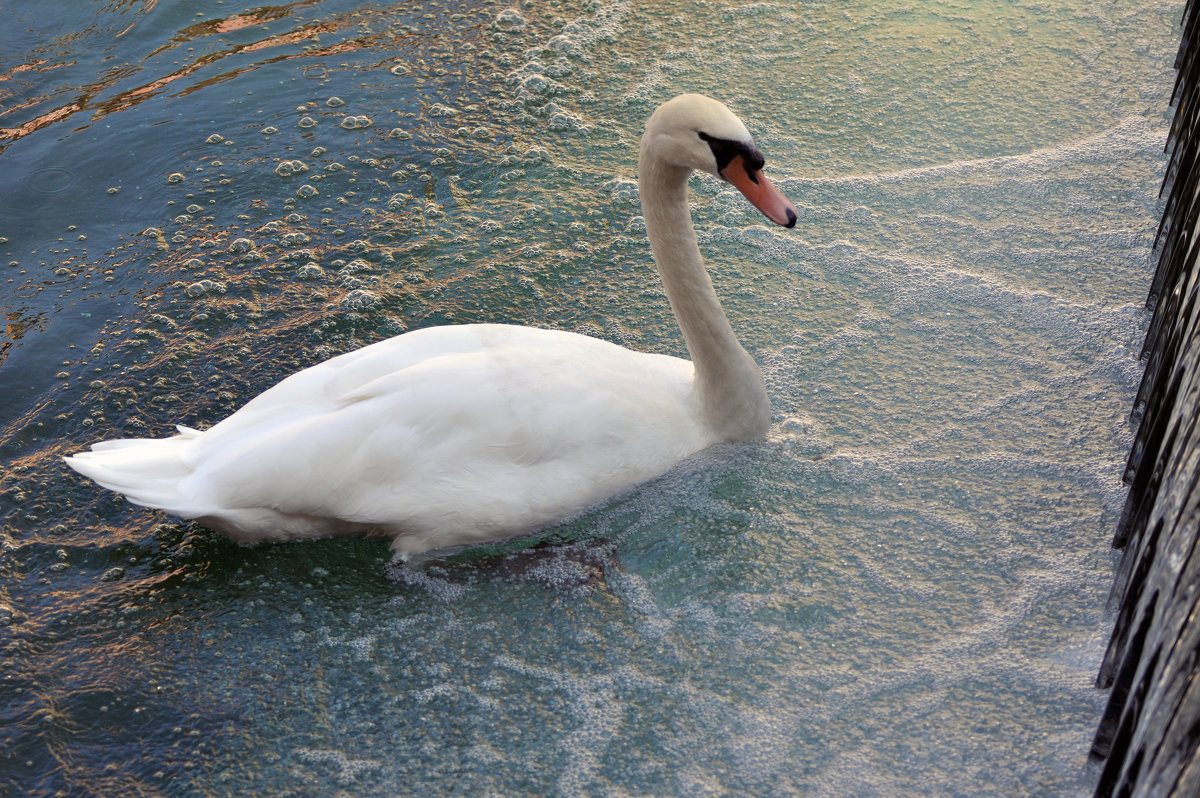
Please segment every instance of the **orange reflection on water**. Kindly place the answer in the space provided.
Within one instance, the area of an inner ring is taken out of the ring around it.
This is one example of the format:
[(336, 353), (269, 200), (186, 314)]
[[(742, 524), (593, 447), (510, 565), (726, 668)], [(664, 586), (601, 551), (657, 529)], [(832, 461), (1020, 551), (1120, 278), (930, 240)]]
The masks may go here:
[[(159, 93), (167, 86), (200, 70), (233, 55), (248, 53), (301, 42), (335, 30), (337, 26), (327, 23), (313, 23), (294, 31), (269, 37), (263, 40), (233, 47), (203, 56), (186, 66), (144, 85), (123, 92), (94, 106), (96, 119), (108, 114), (123, 110)], [(202, 81), (180, 92), (178, 96), (183, 96), (201, 87), (224, 81), (265, 64), (296, 58), (320, 56), (343, 51), (357, 49), (358, 45), (350, 42), (319, 50), (282, 55), (243, 66)]]
[[(342, 27), (339, 21), (305, 23), (290, 31), (269, 35), (259, 40), (236, 44), (203, 55), (168, 73), (110, 97), (98, 99), (114, 88), (117, 83), (142, 70), (149, 59), (164, 52), (214, 36), (240, 31), (289, 17), (296, 9), (316, 4), (319, 0), (304, 0), (289, 5), (267, 6), (189, 25), (173, 36), (168, 43), (155, 49), (139, 63), (108, 70), (96, 80), (77, 88), (72, 99), (19, 124), (0, 128), (0, 151), (13, 142), (82, 111), (92, 110), (91, 121), (135, 105), (159, 94), (178, 81), (231, 57), (283, 47), (294, 47), (308, 41), (316, 42), (321, 35), (335, 33)], [(298, 58), (320, 57), (356, 50), (366, 46), (371, 39), (352, 38), (315, 49), (295, 50), (231, 69), (180, 91), (179, 97), (204, 86), (225, 81), (263, 65)], [(0, 75), (0, 82), (9, 81), (20, 72), (45, 71), (75, 65), (75, 61), (54, 63), (43, 59), (28, 61)], [(46, 102), (50, 97), (43, 94), (0, 111), (0, 119)]]
[(26, 332), (40, 325), (44, 320), (43, 313), (29, 316), (20, 311), (8, 311), (4, 313), (5, 319), (4, 336), (0, 338), (0, 365), (2, 365), (14, 344), (23, 337)]
[[(51, 63), (46, 59), (33, 59), (28, 62), (14, 66), (8, 73), (0, 73), (0, 82), (10, 81), (14, 75), (24, 72), (45, 71), (41, 68)], [(52, 69), (71, 64), (51, 64), (49, 68)]]
[(6, 140), (13, 141), (19, 139), (70, 115), (82, 109), (84, 106), (78, 103), (71, 103), (40, 115), (16, 128), (0, 128), (0, 141)]

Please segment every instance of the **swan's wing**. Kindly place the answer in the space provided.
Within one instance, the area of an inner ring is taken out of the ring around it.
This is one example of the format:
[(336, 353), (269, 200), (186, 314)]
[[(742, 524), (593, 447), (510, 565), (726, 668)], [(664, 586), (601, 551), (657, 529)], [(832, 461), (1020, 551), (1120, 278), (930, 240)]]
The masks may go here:
[(691, 409), (691, 364), (674, 358), (636, 353), (584, 336), (514, 327), (435, 328), (452, 333), (442, 342), (432, 330), (414, 342), (420, 357), (405, 349), (402, 337), (337, 358), (288, 378), (209, 431), (189, 452), (193, 469), (189, 488), (199, 502), (216, 507), (267, 507), (280, 512), (402, 528), (483, 529), (537, 528), (662, 472), (681, 457), (706, 445)]

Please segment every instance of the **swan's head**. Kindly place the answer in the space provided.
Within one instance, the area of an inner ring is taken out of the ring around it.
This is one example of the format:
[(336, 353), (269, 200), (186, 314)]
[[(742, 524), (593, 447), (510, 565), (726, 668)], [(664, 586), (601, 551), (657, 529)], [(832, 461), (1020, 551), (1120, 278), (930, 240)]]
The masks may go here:
[(794, 206), (767, 179), (763, 172), (764, 159), (757, 149), (749, 132), (740, 119), (722, 103), (699, 94), (685, 94), (676, 97), (659, 106), (649, 120), (641, 143), (642, 155), (669, 165), (708, 173), (731, 183), (770, 220), (785, 227), (794, 227), (797, 216)]

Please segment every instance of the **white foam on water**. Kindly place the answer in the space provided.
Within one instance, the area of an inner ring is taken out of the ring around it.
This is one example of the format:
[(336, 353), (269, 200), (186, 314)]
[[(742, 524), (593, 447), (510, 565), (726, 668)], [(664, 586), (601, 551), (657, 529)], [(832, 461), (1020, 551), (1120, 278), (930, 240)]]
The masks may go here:
[(531, 665), (508, 656), (496, 658), (496, 665), (545, 682), (569, 699), (569, 711), (576, 724), (574, 728), (564, 730), (558, 747), (565, 756), (565, 764), (560, 768), (556, 782), (557, 794), (576, 795), (595, 782), (601, 771), (601, 758), (609, 744), (620, 732), (626, 713), (621, 701), (616, 697), (613, 674), (586, 676), (567, 675), (544, 667)]
[(388, 576), (399, 584), (423, 588), (432, 596), (443, 602), (453, 602), (462, 598), (470, 589), (467, 585), (449, 580), (430, 573), (428, 569), (421, 567), (410, 567), (406, 564), (397, 562), (389, 565), (388, 570)]
[(381, 763), (375, 760), (351, 758), (342, 752), (332, 749), (300, 747), (293, 750), (295, 755), (301, 761), (315, 765), (336, 767), (338, 771), (335, 779), (338, 784), (344, 786), (349, 786), (357, 783), (362, 775), (377, 771), (381, 768)]
[(906, 183), (983, 174), (992, 174), (1007, 178), (1040, 180), (1044, 174), (1056, 169), (1095, 161), (1112, 162), (1162, 148), (1167, 140), (1168, 128), (1143, 116), (1130, 115), (1103, 131), (1076, 141), (1069, 141), (1021, 154), (960, 161), (888, 172), (830, 177), (808, 177), (782, 176), (774, 181), (780, 188), (801, 193), (806, 185), (863, 183), (868, 184)]

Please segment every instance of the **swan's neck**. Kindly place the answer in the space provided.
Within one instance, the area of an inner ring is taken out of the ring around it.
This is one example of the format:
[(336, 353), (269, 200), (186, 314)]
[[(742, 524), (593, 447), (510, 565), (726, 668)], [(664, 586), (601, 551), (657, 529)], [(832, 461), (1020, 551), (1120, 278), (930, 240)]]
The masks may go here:
[(746, 440), (764, 437), (769, 424), (770, 410), (765, 385), (757, 365), (739, 343), (721, 306), (701, 256), (688, 204), (688, 178), (691, 170), (668, 165), (643, 152), (639, 162), (639, 188), (649, 241), (666, 292), (695, 367), (695, 392), (702, 418), (712, 431), (716, 440), (727, 441)]

